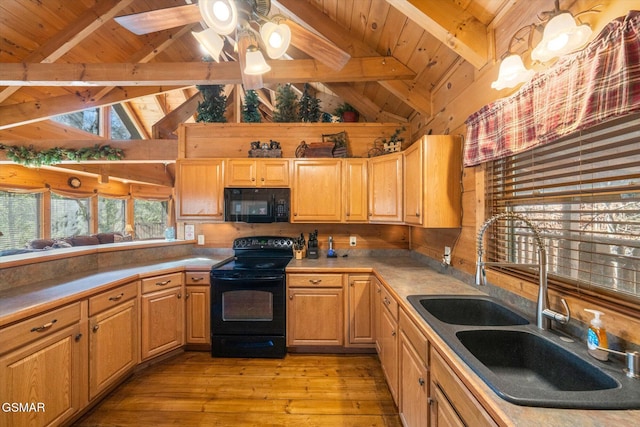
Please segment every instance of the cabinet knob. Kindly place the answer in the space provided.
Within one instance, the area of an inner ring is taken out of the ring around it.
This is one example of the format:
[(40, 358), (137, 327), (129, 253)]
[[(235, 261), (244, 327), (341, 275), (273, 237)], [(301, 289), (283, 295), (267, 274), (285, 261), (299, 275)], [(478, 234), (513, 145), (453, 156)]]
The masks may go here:
[(291, 300), (293, 300), (293, 295), (290, 295), (289, 298)]
[(82, 333), (78, 333), (74, 338), (76, 342), (79, 342), (82, 336)]
[(92, 327), (93, 332), (97, 332), (98, 331), (100, 326), (97, 324)]
[(252, 176), (251, 181), (254, 182), (255, 180), (254, 176), (253, 178)]
[(392, 337), (395, 337), (396, 336), (396, 332), (394, 329), (391, 334)]
[(436, 401), (434, 398), (430, 397), (428, 397), (427, 400), (428, 405), (431, 405), (437, 402)]
[(178, 299), (181, 299), (182, 298), (182, 294), (180, 293), (178, 293), (177, 296)]
[(263, 178), (262, 176), (261, 181), (264, 182), (265, 180), (264, 176)]
[(418, 378), (418, 382), (420, 386), (424, 386), (425, 382), (423, 378), (419, 377), (421, 378)]
[(415, 216), (418, 217), (420, 216), (420, 213), (418, 212), (416, 212)]
[(185, 295), (185, 299), (188, 299), (190, 297), (190, 293), (186, 292)]

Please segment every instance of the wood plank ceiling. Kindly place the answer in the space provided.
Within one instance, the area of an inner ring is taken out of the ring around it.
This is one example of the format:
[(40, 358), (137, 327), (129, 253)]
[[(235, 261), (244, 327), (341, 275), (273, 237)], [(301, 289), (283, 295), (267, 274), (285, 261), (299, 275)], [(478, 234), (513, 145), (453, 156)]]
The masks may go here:
[[(101, 139), (48, 120), (52, 116), (88, 108), (120, 104), (144, 138), (176, 138), (173, 132), (179, 122), (192, 121), (199, 94), (193, 84), (227, 83), (229, 121), (239, 121), (238, 104), (244, 98), (239, 70), (232, 50), (220, 64), (202, 62), (203, 54), (191, 31), (199, 31), (203, 26), (198, 22), (139, 36), (130, 32), (114, 21), (113, 17), (183, 5), (191, 0), (9, 0), (0, 2), (0, 141), (38, 141), (42, 144), (58, 142), (63, 139), (86, 140)], [(299, 90), (307, 80), (317, 89), (323, 111), (332, 112), (338, 104), (345, 101), (356, 107), (365, 122), (410, 122), (417, 114), (431, 118), (434, 91), (454, 70), (468, 66), (471, 74), (493, 60), (490, 24), (522, 1), (514, 0), (272, 0), (271, 15), (281, 13), (296, 23), (321, 35), (351, 55), (351, 61), (341, 71), (329, 72), (325, 66), (294, 47), (288, 49), (289, 60), (270, 61), (274, 71), (264, 76), (265, 87), (258, 92), (263, 103), (263, 121), (270, 121), (278, 82), (291, 81)], [(553, 0), (537, 0), (539, 9), (553, 9)]]

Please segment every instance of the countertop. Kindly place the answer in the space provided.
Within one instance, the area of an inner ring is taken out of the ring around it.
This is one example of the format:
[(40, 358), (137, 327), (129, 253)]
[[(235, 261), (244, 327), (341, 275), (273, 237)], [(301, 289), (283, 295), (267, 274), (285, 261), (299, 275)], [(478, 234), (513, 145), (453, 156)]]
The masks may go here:
[[(429, 267), (427, 263), (418, 257), (404, 256), (379, 257), (371, 256), (353, 256), (349, 257), (292, 260), (287, 267), (287, 273), (320, 273), (324, 272), (365, 273), (374, 272), (385, 283), (432, 344), (438, 347), (443, 355), (451, 362), (452, 367), (475, 396), (491, 414), (505, 421), (505, 425), (524, 426), (589, 426), (640, 425), (640, 410), (628, 411), (578, 410), (528, 407), (511, 404), (497, 396), (442, 340), (428, 325), (405, 298), (411, 294), (436, 294), (485, 295), (479, 288), (468, 285), (448, 274), (442, 274)], [(227, 256), (199, 257), (195, 256), (158, 262), (89, 271), (76, 276), (48, 279), (29, 285), (0, 292), (0, 327), (37, 313), (71, 302), (80, 300), (98, 292), (112, 288), (136, 279), (179, 271), (208, 271), (211, 266), (224, 260)]]

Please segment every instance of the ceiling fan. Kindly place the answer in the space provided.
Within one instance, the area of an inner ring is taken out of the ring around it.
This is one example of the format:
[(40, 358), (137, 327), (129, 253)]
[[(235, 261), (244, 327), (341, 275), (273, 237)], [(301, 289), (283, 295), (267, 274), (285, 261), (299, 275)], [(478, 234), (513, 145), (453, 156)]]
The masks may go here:
[(205, 30), (191, 33), (217, 62), (224, 48), (225, 38), (234, 41), (237, 47), (243, 82), (245, 89), (255, 89), (263, 87), (262, 74), (271, 70), (262, 53), (263, 49), (271, 59), (282, 58), (290, 44), (335, 70), (341, 69), (350, 59), (350, 55), (326, 39), (283, 16), (268, 17), (271, 7), (271, 0), (199, 0), (198, 4), (189, 4), (116, 17), (115, 21), (128, 30), (138, 35), (164, 30), (201, 21), (206, 25)]

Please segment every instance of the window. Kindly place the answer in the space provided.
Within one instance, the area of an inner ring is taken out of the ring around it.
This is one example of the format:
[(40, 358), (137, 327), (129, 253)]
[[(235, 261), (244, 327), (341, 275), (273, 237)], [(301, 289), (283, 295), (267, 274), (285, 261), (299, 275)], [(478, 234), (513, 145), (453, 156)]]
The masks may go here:
[(164, 238), (164, 229), (166, 228), (168, 215), (168, 201), (157, 201), (135, 200), (134, 205), (134, 215), (135, 221), (134, 228), (135, 238), (139, 239)]
[(141, 135), (120, 103), (112, 106), (111, 123), (111, 130), (110, 134), (112, 139), (117, 140), (124, 140), (141, 139)]
[(81, 111), (52, 117), (51, 120), (97, 135), (99, 135), (100, 123), (100, 110), (97, 108), (92, 108)]
[[(575, 289), (595, 291), (600, 294), (612, 293), (634, 300), (640, 297), (640, 144), (640, 115), (614, 121), (555, 143), (545, 145), (529, 151), (489, 163), (487, 170), (487, 203), (491, 215), (503, 212), (513, 212), (525, 215), (540, 229), (546, 245), (550, 281)], [(489, 231), (487, 254), (488, 260), (521, 263), (535, 263), (537, 259), (532, 233), (518, 221), (511, 223), (504, 221), (495, 224)], [(521, 274), (533, 274), (533, 268), (529, 273), (521, 269)]]
[(90, 198), (79, 199), (67, 198), (51, 193), (51, 238), (62, 238), (72, 236), (89, 234), (90, 216)]
[(126, 217), (126, 200), (122, 199), (114, 199), (99, 197), (98, 200), (98, 232), (102, 233), (115, 232), (124, 233)]
[(24, 248), (28, 241), (39, 238), (41, 225), (40, 223), (41, 213), (40, 206), (41, 194), (23, 194), (0, 191), (0, 233), (0, 250), (19, 248)]

